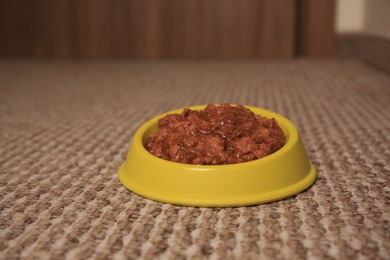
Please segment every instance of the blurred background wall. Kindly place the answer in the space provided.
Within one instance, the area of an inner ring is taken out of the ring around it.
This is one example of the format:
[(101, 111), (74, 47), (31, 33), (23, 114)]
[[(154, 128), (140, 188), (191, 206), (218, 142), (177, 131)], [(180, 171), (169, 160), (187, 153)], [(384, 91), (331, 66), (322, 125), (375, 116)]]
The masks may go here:
[(347, 33), (358, 33), (367, 34), (390, 38), (390, 0), (338, 0), (336, 8), (336, 30), (338, 34)]
[(291, 58), (301, 56), (310, 56), (321, 57), (332, 56), (334, 52), (334, 30), (335, 0), (161, 0), (29, 0), (0, 0), (0, 58), (77, 59), (112, 58)]
[(360, 59), (386, 72), (390, 72), (390, 0), (338, 0), (336, 3), (336, 21), (335, 25), (336, 35), (336, 55), (339, 57), (351, 57)]
[(359, 34), (390, 38), (390, 0), (185, 0), (29, 0), (0, 0), (0, 58), (12, 59), (16, 58), (29, 59), (83, 59), (172, 58), (254, 58), (259, 59), (309, 57), (332, 57), (340, 46), (348, 46), (340, 51), (349, 53), (358, 46), (372, 45), (371, 41), (342, 36), (346, 34)]

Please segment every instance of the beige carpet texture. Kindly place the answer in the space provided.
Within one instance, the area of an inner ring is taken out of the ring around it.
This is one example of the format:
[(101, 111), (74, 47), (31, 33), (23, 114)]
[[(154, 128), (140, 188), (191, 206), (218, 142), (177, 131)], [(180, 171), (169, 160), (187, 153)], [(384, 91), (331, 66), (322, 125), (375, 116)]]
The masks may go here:
[[(45, 62), (0, 61), (0, 259), (390, 259), (390, 75), (360, 60), (349, 58), (319, 60), (304, 59), (273, 61), (148, 61)], [(148, 119), (173, 109), (208, 103), (236, 103), (269, 109), (287, 117), (295, 124), (302, 138), (311, 161), (318, 171), (318, 179), (309, 189), (293, 197), (269, 203), (247, 207), (211, 208), (177, 206), (149, 200), (135, 194), (123, 187), (117, 176), (118, 169), (124, 161), (133, 136), (138, 127)]]

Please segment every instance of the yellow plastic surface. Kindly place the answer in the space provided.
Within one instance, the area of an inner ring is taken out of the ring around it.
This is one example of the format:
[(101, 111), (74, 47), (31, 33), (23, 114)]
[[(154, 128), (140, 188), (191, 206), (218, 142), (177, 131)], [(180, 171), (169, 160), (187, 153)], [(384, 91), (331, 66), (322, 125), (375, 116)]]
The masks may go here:
[[(143, 146), (143, 141), (149, 135), (156, 130), (158, 119), (169, 113), (181, 113), (183, 109), (175, 110), (158, 116), (143, 124), (136, 132), (130, 146), (126, 160), (119, 170), (119, 179), (125, 187), (137, 194), (150, 199), (173, 204), (192, 206), (219, 207), (252, 205), (274, 201), (289, 197), (301, 192), (310, 186), (315, 180), (317, 175), (316, 170), (309, 161), (303, 144), (295, 126), (286, 118), (276, 113), (264, 109), (246, 106), (255, 113), (270, 118), (275, 118), (285, 133), (287, 138), (286, 145), (276, 152), (263, 158), (248, 162), (235, 164), (211, 166), (176, 163), (161, 159), (149, 153)], [(202, 109), (206, 106), (189, 107), (194, 110)]]

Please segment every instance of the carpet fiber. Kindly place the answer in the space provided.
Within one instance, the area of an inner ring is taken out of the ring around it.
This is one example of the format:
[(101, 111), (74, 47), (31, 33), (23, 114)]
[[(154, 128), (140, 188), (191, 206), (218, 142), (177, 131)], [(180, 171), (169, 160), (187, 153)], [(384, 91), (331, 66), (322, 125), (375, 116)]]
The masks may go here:
[[(293, 61), (251, 61), (197, 62), (191, 61), (137, 62), (1, 62), (0, 68), (0, 259), (124, 259), (151, 258), (170, 259), (268, 259), (336, 258), (341, 259), (388, 258), (390, 251), (390, 76), (356, 59), (309, 60), (302, 59)], [(118, 180), (117, 171), (124, 160), (134, 132), (145, 121), (158, 114), (174, 109), (193, 105), (224, 102), (237, 103), (270, 109), (287, 117), (297, 126), (309, 155), (318, 172), (318, 178), (314, 185), (304, 192), (291, 198), (258, 206), (230, 208), (205, 208), (174, 206), (145, 199), (125, 189)]]

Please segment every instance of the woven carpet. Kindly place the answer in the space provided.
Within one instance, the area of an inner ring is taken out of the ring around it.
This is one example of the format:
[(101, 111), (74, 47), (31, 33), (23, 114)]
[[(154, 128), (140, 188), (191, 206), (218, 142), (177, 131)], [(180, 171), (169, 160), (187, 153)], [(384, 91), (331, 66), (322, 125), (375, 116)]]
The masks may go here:
[[(336, 58), (327, 60), (244, 61), (163, 61), (49, 62), (4, 61), (0, 64), (0, 259), (274, 259), (390, 259), (390, 75), (357, 60)], [(308, 190), (296, 196), (276, 202), (248, 207), (224, 208), (207, 208), (176, 206), (144, 199), (124, 188), (118, 180), (117, 171), (124, 160), (134, 132), (142, 123), (158, 114), (174, 109), (193, 105), (224, 102), (237, 103), (270, 109), (287, 117), (297, 126), (311, 160), (318, 171), (318, 179)]]

